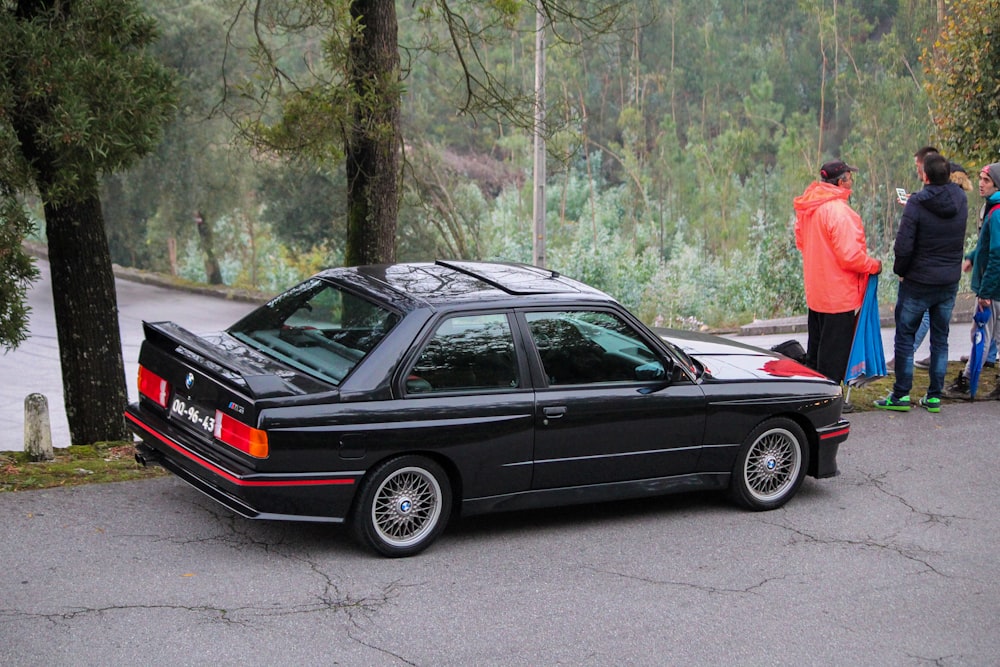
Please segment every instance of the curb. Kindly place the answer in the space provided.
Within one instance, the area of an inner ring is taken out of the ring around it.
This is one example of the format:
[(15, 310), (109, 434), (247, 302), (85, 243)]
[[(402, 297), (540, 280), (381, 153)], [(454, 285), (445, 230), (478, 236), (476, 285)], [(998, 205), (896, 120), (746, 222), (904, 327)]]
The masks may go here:
[[(749, 336), (789, 333), (807, 333), (807, 315), (765, 320), (756, 320), (739, 328), (739, 336)], [(951, 323), (971, 323), (975, 309), (975, 295), (970, 292), (964, 292), (957, 295), (955, 307), (952, 314)], [(895, 326), (893, 306), (885, 305), (880, 308), (880, 323), (883, 328), (890, 328)]]
[[(259, 304), (265, 303), (273, 296), (265, 293), (247, 289), (224, 286), (216, 286), (192, 283), (173, 276), (112, 264), (112, 269), (115, 277), (124, 280), (192, 293), (207, 295), (228, 300)], [(27, 240), (22, 243), (22, 247), (32, 256), (48, 261), (47, 247), (40, 242)]]

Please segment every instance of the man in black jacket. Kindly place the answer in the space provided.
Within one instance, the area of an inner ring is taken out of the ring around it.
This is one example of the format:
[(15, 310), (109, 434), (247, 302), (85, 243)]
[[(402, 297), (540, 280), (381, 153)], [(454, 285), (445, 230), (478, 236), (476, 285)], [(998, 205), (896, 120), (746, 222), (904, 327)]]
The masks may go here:
[(957, 184), (950, 182), (950, 168), (947, 159), (937, 152), (925, 157), (923, 166), (925, 187), (910, 197), (905, 206), (894, 246), (895, 258), (893, 270), (900, 279), (895, 314), (895, 331), (894, 348), (896, 363), (894, 388), (886, 398), (874, 402), (877, 408), (907, 412), (911, 406), (909, 394), (912, 387), (914, 337), (924, 312), (930, 312), (931, 357), (929, 370), (930, 380), (927, 394), (918, 403), (931, 412), (939, 412), (947, 364), (949, 324), (960, 280), (968, 207), (966, 194)]

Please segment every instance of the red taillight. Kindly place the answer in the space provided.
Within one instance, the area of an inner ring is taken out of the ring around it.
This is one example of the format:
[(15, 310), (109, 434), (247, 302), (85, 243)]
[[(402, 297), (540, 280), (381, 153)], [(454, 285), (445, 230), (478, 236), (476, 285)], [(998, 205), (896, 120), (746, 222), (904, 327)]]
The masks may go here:
[(247, 425), (217, 410), (215, 416), (214, 436), (218, 440), (250, 455), (259, 458), (267, 458), (269, 450), (267, 432)]
[(138, 390), (140, 394), (154, 401), (162, 407), (166, 408), (171, 390), (171, 386), (167, 381), (140, 365), (138, 371)]

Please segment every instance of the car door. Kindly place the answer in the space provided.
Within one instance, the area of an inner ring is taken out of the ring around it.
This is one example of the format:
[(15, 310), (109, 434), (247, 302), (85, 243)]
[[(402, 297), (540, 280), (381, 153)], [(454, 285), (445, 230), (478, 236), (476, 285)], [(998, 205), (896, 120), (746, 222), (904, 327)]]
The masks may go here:
[(402, 436), (416, 446), (445, 453), (462, 474), (462, 492), (465, 499), (522, 492), (530, 488), (533, 439), (533, 396), (523, 355), (515, 348), (509, 312), (468, 312), (450, 313), (436, 321), (431, 334), (422, 344), (413, 360), (405, 366), (403, 400), (398, 403), (403, 411), (395, 419)]
[(705, 399), (701, 388), (683, 374), (671, 382), (668, 377), (675, 362), (617, 311), (596, 309), (522, 310), (519, 321), (534, 350), (535, 402), (535, 438), (532, 488), (543, 489), (660, 478), (691, 473), (698, 459), (705, 427)]

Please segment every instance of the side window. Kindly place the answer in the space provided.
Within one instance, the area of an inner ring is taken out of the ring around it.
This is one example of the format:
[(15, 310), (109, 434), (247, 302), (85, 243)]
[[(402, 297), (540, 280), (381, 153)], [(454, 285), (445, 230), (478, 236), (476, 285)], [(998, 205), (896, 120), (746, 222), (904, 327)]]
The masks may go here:
[(407, 392), (411, 394), (438, 392), (494, 390), (520, 387), (512, 334), (506, 314), (488, 314), (451, 317), (441, 322), (408, 374), (406, 381)]
[(601, 311), (557, 311), (553, 312), (527, 312), (525, 316), (533, 339), (550, 385), (560, 385), (651, 380), (665, 377), (663, 364), (632, 327), (614, 314)]

